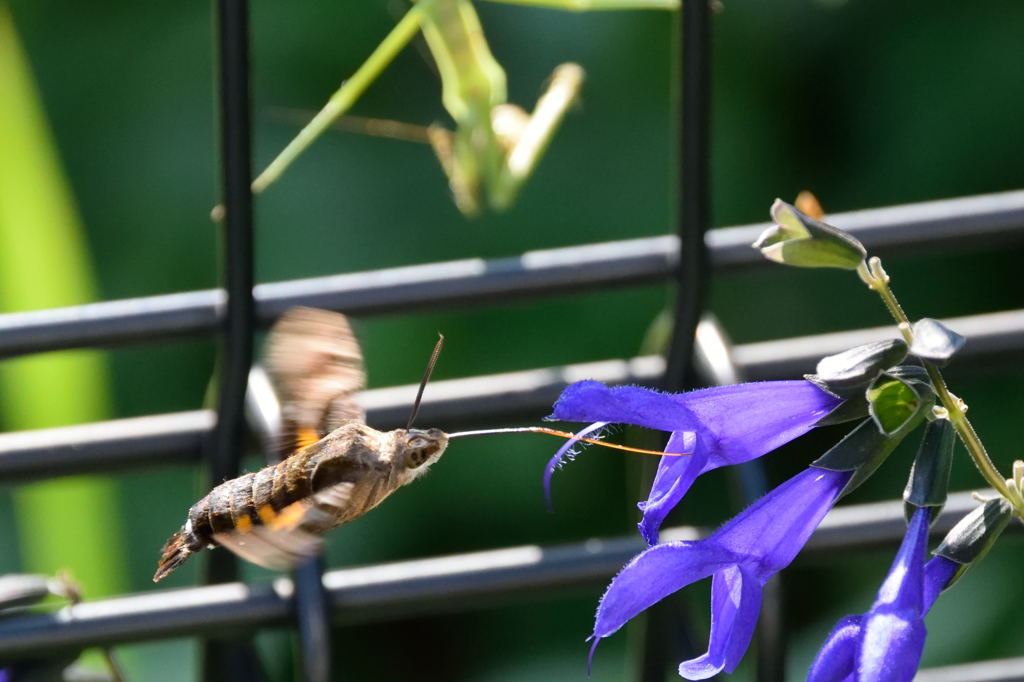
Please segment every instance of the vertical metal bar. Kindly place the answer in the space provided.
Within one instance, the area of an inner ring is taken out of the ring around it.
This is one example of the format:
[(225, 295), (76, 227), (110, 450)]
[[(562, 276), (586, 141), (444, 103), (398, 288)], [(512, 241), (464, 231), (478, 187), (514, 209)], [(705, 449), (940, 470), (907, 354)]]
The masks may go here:
[[(681, 112), (678, 228), (681, 252), (672, 340), (667, 359), (664, 386), (666, 390), (675, 391), (694, 387), (696, 376), (694, 350), (698, 324), (702, 316), (710, 277), (709, 257), (704, 238), (711, 222), (710, 152), (711, 37), (709, 1), (683, 2), (681, 50)], [(781, 586), (778, 579), (765, 587), (763, 616), (759, 625), (758, 679), (762, 682), (781, 681), (784, 669)], [(753, 462), (736, 472), (747, 502), (763, 494), (767, 480), (760, 462)], [(723, 337), (723, 348), (729, 348)], [(734, 371), (730, 371), (734, 379), (738, 377)]]
[(248, 67), (248, 16), (246, 0), (219, 0), (219, 12), (221, 136), (224, 208), (224, 275), (227, 293), (224, 335), (221, 347), (217, 418), (212, 445), (211, 472), (215, 480), (237, 476), (244, 425), (244, 400), (252, 356), (252, 336), (254, 332), (252, 202), (250, 187), (250, 129)]
[[(695, 386), (696, 376), (694, 353), (696, 330), (702, 314), (710, 275), (709, 259), (704, 238), (710, 223), (709, 121), (710, 117), (710, 28), (708, 0), (682, 2), (679, 51), (681, 62), (679, 73), (680, 112), (677, 228), (680, 239), (680, 264), (676, 274), (677, 287), (671, 340), (666, 359), (666, 372), (661, 386), (668, 391), (676, 391)], [(660, 682), (665, 679), (669, 667), (682, 656), (690, 656), (694, 647), (689, 642), (686, 625), (685, 600), (663, 600), (649, 611), (637, 668), (637, 677), (645, 682)]]
[(329, 603), (323, 583), (324, 563), (322, 557), (318, 556), (310, 559), (297, 566), (293, 574), (295, 609), (298, 626), (304, 679), (308, 682), (329, 682), (340, 678), (331, 674), (330, 623)]
[[(222, 178), (224, 282), (227, 293), (224, 328), (219, 357), (217, 423), (209, 443), (208, 454), (212, 483), (237, 476), (242, 446), (244, 423), (244, 403), (248, 374), (252, 359), (252, 340), (254, 316), (253, 287), (253, 254), (250, 140), (248, 25), (248, 0), (218, 0), (216, 14), (219, 66), (219, 88), (220, 136)], [(212, 640), (206, 643), (203, 658), (204, 676), (206, 680), (253, 679), (255, 662), (244, 642)], [(207, 581), (224, 582), (237, 579), (237, 563), (228, 552), (213, 552), (207, 564)]]
[[(295, 616), (298, 626), (303, 671), (306, 682), (328, 682), (339, 678), (331, 676), (330, 623), (329, 603), (323, 584), (323, 561), (319, 556), (300, 564), (293, 573)], [(281, 408), (269, 378), (263, 368), (255, 365), (250, 372), (248, 391), (246, 397), (246, 411), (249, 423), (262, 445), (268, 465), (279, 461), (278, 446), (281, 430)]]
[[(762, 601), (757, 633), (757, 678), (759, 682), (778, 682), (785, 679), (785, 632), (783, 627), (784, 605), (783, 578), (781, 574), (776, 574), (762, 588)], [(735, 384), (747, 380), (732, 358), (731, 345), (724, 331), (713, 316), (708, 313), (701, 321), (697, 330), (695, 350), (695, 362), (700, 374), (715, 385)], [(730, 473), (739, 491), (739, 497), (745, 507), (768, 492), (768, 479), (762, 459), (756, 459), (730, 468)]]
[(709, 8), (707, 0), (683, 3), (681, 31), (681, 110), (679, 140), (678, 232), (680, 239), (680, 267), (676, 274), (678, 286), (671, 344), (668, 355), (664, 385), (666, 390), (675, 391), (694, 386), (694, 378), (693, 349), (696, 329), (703, 312), (710, 272), (709, 261), (704, 236), (710, 225), (710, 81), (711, 77)]

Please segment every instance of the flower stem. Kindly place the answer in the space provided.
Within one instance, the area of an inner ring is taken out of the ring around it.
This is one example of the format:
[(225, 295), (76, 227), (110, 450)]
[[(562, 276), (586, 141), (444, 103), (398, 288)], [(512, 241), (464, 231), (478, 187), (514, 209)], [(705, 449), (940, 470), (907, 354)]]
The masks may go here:
[[(985, 480), (1013, 505), (1018, 516), (1024, 517), (1024, 510), (1019, 503), (1018, 497), (1012, 494), (1004, 478), (993, 463), (985, 447), (966, 415), (966, 406), (963, 401), (951, 393), (938, 368), (927, 360), (923, 362), (935, 388), (938, 398), (947, 411), (949, 420), (966, 448), (970, 457)], [(889, 286), (890, 279), (876, 256), (860, 264), (856, 272), (870, 289), (878, 294), (895, 320), (902, 335), (908, 345), (913, 344), (913, 333), (909, 319)]]

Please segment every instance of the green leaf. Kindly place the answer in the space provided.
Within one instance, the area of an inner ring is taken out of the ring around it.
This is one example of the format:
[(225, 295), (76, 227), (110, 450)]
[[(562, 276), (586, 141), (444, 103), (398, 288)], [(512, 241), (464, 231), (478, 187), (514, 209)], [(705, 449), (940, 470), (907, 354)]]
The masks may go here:
[[(0, 4), (0, 168), (0, 310), (29, 310), (94, 301), (94, 285), (85, 241), (9, 11)], [(68, 568), (91, 597), (112, 594), (126, 590), (116, 485), (110, 479), (94, 477), (68, 477), (19, 487), (13, 494), (24, 570), (51, 575), (59, 568)], [(77, 351), (18, 358), (0, 363), (0, 407), (6, 429), (38, 428), (98, 420), (108, 416), (107, 372), (103, 355), (93, 351)]]

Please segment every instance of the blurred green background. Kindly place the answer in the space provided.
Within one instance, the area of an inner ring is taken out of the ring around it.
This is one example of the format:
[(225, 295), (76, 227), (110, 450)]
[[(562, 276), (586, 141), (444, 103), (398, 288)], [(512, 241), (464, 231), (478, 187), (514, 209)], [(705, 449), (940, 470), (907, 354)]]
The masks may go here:
[[(714, 20), (713, 176), (715, 226), (763, 221), (773, 198), (811, 188), (831, 212), (1021, 188), (1024, 6), (1012, 0), (985, 3), (780, 0), (729, 0)], [(257, 202), (257, 277), (271, 281), (466, 257), (509, 257), (525, 250), (666, 233), (673, 229), (673, 14), (657, 11), (577, 14), (479, 3), (491, 49), (508, 71), (510, 100), (530, 108), (554, 66), (576, 60), (588, 71), (581, 106), (571, 113), (512, 211), (468, 221), (456, 211), (432, 151), (424, 146), (337, 132), (326, 135)], [(3, 311), (207, 288), (217, 285), (218, 234), (207, 215), (218, 198), (211, 6), (200, 1), (160, 4), (9, 0), (7, 7), (23, 45), (73, 204), (62, 232), (49, 225), (13, 222), (6, 206), (5, 244), (35, 244), (0, 305)], [(555, 478), (556, 515), (544, 513), (538, 477), (555, 443), (512, 437), (455, 445), (431, 475), (365, 518), (330, 535), (329, 567), (632, 532), (636, 459), (592, 451)], [(648, 325), (671, 295), (666, 286), (648, 286), (459, 310), (360, 319), (358, 325), (373, 387), (415, 382), (438, 329), (448, 344), (434, 377), (447, 378), (635, 355)], [(3, 491), (0, 571), (72, 569), (89, 597), (149, 589), (158, 548), (204, 489), (201, 472), (184, 466)], [(335, 664), (346, 679), (542, 680), (584, 679), (585, 639), (601, 584), (559, 596), (336, 631)], [(256, 171), (296, 133), (293, 112), (316, 110), (385, 35), (403, 9), (398, 2), (252, 3)], [(94, 354), (55, 354), (74, 370), (24, 371), (18, 361), (4, 363), (3, 427), (9, 429), (192, 409), (201, 405), (215, 353), (209, 340), (177, 340)], [(710, 304), (738, 343), (885, 323), (886, 313), (851, 275), (773, 268), (715, 278)], [(1021, 541), (1011, 537), (934, 608), (925, 666), (1024, 654), (1012, 617), (1020, 597)], [(943, 317), (1021, 307), (1020, 246), (978, 250), (964, 249), (888, 259), (895, 286), (911, 316)], [(892, 557), (890, 548), (840, 557), (799, 559), (786, 573), (791, 642), (790, 677), (798, 680), (838, 615), (866, 610)], [(1003, 471), (1021, 454), (1014, 427), (1024, 410), (1021, 363), (949, 369), (948, 377)], [(358, 104), (353, 113), (423, 124), (446, 120), (437, 79), (420, 46), (406, 50)], [(180, 640), (119, 648), (131, 680), (190, 680), (198, 647)], [(737, 509), (726, 475), (709, 475), (689, 496), (674, 521), (715, 525)], [(767, 459), (773, 483), (797, 471), (841, 433), (815, 433)], [(851, 502), (897, 497), (913, 450), (905, 447)], [(602, 644), (595, 661), (594, 680), (621, 679), (629, 667), (625, 633)], [(262, 634), (267, 669), (279, 680), (294, 675), (287, 636)], [(81, 278), (55, 282), (63, 251), (80, 238), (87, 256)], [(954, 470), (956, 490), (981, 483), (964, 457)], [(168, 587), (196, 583), (198, 560), (166, 581)], [(704, 592), (692, 590), (694, 612), (705, 618)], [(93, 524), (79, 532), (66, 524), (79, 515)], [(750, 679), (749, 663), (734, 678)]]

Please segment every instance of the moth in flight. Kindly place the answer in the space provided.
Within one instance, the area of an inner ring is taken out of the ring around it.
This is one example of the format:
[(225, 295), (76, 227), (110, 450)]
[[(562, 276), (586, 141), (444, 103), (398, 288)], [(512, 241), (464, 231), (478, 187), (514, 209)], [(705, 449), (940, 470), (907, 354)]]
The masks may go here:
[[(365, 425), (363, 412), (353, 397), (366, 383), (361, 351), (344, 314), (308, 308), (292, 308), (276, 323), (268, 338), (264, 361), (282, 407), (281, 462), (219, 484), (191, 507), (184, 525), (164, 545), (153, 582), (160, 581), (201, 549), (221, 546), (258, 565), (278, 570), (291, 567), (304, 557), (316, 554), (322, 543), (321, 534), (367, 513), (396, 490), (421, 476), (445, 451), (449, 438), (442, 430), (405, 428), (382, 432)], [(431, 367), (440, 349), (440, 341), (432, 357)]]
[(361, 350), (344, 315), (328, 311), (294, 307), (277, 322), (268, 337), (264, 362), (281, 404), (282, 417), (281, 462), (219, 484), (190, 508), (185, 523), (164, 545), (153, 582), (161, 580), (202, 549), (221, 546), (258, 565), (282, 571), (318, 552), (325, 532), (364, 515), (398, 489), (425, 473), (443, 454), (450, 439), (468, 436), (529, 432), (541, 433), (633, 452), (658, 455), (671, 454), (623, 446), (544, 427), (517, 427), (446, 433), (438, 429), (411, 429), (425, 386), (441, 348), (440, 338), (428, 364), (406, 428), (383, 432), (365, 425), (363, 412), (352, 396), (366, 385)]

